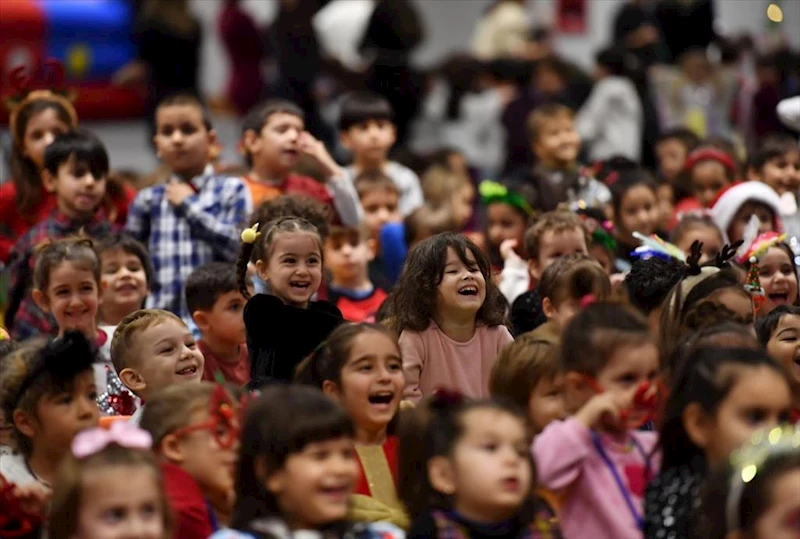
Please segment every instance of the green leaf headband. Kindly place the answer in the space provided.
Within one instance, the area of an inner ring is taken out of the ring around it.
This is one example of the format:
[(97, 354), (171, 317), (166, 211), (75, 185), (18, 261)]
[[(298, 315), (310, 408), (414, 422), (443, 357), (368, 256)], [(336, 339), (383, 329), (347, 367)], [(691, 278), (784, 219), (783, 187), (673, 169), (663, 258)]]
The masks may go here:
[(768, 459), (776, 456), (800, 453), (800, 430), (791, 426), (783, 426), (756, 433), (750, 442), (746, 444), (732, 454), (730, 460), (732, 472), (726, 507), (726, 516), (728, 531), (734, 531), (739, 529), (739, 508), (743, 491), (746, 485), (754, 480), (760, 469)]
[(510, 190), (503, 184), (489, 180), (485, 180), (479, 184), (479, 192), (483, 204), (488, 205), (496, 202), (508, 204), (520, 209), (530, 216), (535, 213), (533, 209), (523, 196)]

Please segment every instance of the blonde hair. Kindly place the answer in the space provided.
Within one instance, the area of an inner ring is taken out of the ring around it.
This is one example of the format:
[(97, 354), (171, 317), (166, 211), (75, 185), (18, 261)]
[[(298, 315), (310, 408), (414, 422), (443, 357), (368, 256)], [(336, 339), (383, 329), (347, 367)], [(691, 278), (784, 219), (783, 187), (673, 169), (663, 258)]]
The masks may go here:
[(190, 425), (192, 415), (197, 412), (208, 409), (215, 383), (210, 382), (202, 382), (194, 384), (181, 384), (168, 387), (157, 393), (146, 405), (139, 426), (150, 433), (153, 439), (153, 450), (158, 452), (159, 446), (165, 437), (176, 430)]
[(451, 206), (454, 195), (462, 189), (472, 186), (471, 180), (463, 175), (448, 170), (442, 166), (437, 165), (428, 169), (421, 178), (421, 185), (423, 192), (424, 200), (435, 208)]
[(570, 119), (574, 118), (574, 111), (565, 105), (557, 103), (548, 103), (534, 109), (530, 114), (527, 119), (526, 125), (529, 139), (529, 142), (533, 143), (537, 141), (546, 122), (562, 117), (565, 117)]
[(138, 337), (143, 331), (167, 320), (174, 320), (185, 326), (183, 319), (168, 311), (157, 309), (141, 309), (130, 314), (124, 318), (116, 328), (110, 347), (111, 360), (117, 373), (127, 368), (135, 367), (137, 364), (133, 352)]
[[(91, 473), (102, 474), (105, 469), (119, 467), (128, 467), (147, 468), (152, 474), (157, 486), (159, 502), (164, 530), (163, 539), (171, 537), (172, 515), (161, 477), (160, 470), (152, 454), (148, 451), (126, 448), (112, 442), (102, 450), (83, 459), (78, 459), (71, 455), (66, 457), (59, 470), (55, 483), (50, 510), (49, 535), (50, 539), (68, 539), (76, 535), (79, 525), (80, 506), (85, 502), (84, 493), (87, 478)], [(99, 476), (96, 480), (105, 481), (105, 477)]]
[(541, 242), (542, 238), (546, 232), (560, 233), (577, 229), (583, 233), (587, 249), (590, 242), (588, 234), (580, 218), (574, 212), (563, 210), (555, 210), (541, 215), (526, 231), (524, 235), (524, 243), (527, 256), (531, 259), (537, 259), (541, 248)]
[(492, 398), (504, 398), (513, 402), (523, 410), (527, 410), (531, 395), (537, 385), (543, 380), (552, 380), (561, 372), (557, 349), (554, 343), (536, 338), (529, 334), (523, 334), (516, 340), (505, 346), (501, 351), (492, 369), (489, 381), (489, 388)]

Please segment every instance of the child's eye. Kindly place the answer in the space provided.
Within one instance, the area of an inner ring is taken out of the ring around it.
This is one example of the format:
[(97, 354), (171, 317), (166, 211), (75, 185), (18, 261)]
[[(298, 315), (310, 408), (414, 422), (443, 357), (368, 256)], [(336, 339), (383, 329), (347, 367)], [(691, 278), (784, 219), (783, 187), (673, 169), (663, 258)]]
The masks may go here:
[(127, 266), (128, 271), (133, 272), (137, 272), (142, 270), (142, 266), (139, 264), (132, 264)]
[(307, 264), (311, 265), (315, 265), (319, 263), (319, 259), (315, 257), (313, 257), (308, 259)]
[(360, 367), (359, 368), (358, 370), (362, 372), (367, 372), (372, 370), (372, 366), (369, 364), (365, 364)]
[(487, 451), (491, 452), (495, 452), (498, 448), (498, 444), (497, 444), (493, 442), (489, 442), (491, 443), (487, 443), (483, 444), (482, 448)]
[(761, 409), (751, 409), (745, 411), (745, 417), (747, 421), (751, 424), (756, 425), (764, 422), (766, 417), (765, 411)]
[(393, 362), (388, 365), (388, 369), (395, 371), (402, 370), (402, 363), (400, 362)]
[(104, 514), (104, 521), (111, 523), (116, 523), (124, 519), (125, 515), (125, 510), (122, 508), (113, 508), (109, 510)]
[(158, 353), (163, 354), (168, 354), (173, 352), (175, 347), (169, 346), (168, 347), (162, 348), (160, 352)]
[(73, 399), (72, 395), (70, 394), (63, 394), (56, 399), (56, 403), (60, 405), (67, 405), (71, 403)]
[(142, 506), (140, 512), (141, 510), (141, 513), (148, 517), (156, 515), (158, 513), (156, 504), (150, 503), (149, 503)]
[(296, 259), (294, 258), (289, 257), (283, 259), (283, 262), (287, 264), (292, 264), (296, 263)]

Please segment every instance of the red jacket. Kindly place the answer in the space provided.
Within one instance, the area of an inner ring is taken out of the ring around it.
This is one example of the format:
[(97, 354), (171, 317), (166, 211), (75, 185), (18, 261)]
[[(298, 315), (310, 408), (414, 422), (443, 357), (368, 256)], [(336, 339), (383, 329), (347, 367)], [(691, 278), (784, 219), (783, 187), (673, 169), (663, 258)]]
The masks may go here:
[(191, 475), (178, 466), (170, 463), (161, 463), (161, 470), (167, 498), (175, 519), (173, 538), (178, 539), (207, 539), (214, 531), (208, 505), (202, 494), (198, 485)]

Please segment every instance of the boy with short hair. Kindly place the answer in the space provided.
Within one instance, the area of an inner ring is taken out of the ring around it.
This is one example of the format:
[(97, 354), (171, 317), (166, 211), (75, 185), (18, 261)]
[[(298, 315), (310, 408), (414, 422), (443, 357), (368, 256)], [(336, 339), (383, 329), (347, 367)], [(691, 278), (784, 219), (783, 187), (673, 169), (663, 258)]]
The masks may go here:
[(581, 168), (577, 161), (581, 143), (580, 137), (576, 128), (573, 111), (567, 106), (556, 103), (548, 103), (536, 108), (530, 115), (527, 122), (529, 140), (537, 162), (533, 168), (524, 171), (526, 182), (534, 185), (538, 193), (537, 208), (544, 211), (553, 211), (562, 203), (571, 203), (582, 202), (591, 207), (603, 207), (611, 200), (610, 191), (604, 184), (598, 181)]
[(109, 169), (109, 159), (105, 147), (96, 136), (86, 130), (74, 130), (58, 136), (45, 150), (42, 183), (45, 189), (56, 194), (57, 205), (49, 217), (35, 225), (23, 236), (19, 238), (12, 249), (9, 263), (10, 273), (7, 311), (4, 319), (14, 338), (20, 341), (41, 334), (49, 335), (56, 332), (55, 320), (35, 303), (31, 294), (36, 247), (46, 241), (58, 240), (79, 233), (96, 238), (109, 233), (116, 226), (111, 224), (103, 207)]
[(400, 193), (396, 183), (386, 174), (379, 170), (369, 170), (359, 174), (355, 179), (354, 184), (363, 212), (363, 222), (366, 226), (372, 239), (377, 239), (383, 226), (388, 223), (397, 223), (402, 221), (403, 215), (399, 209)]
[[(282, 194), (304, 195), (316, 199), (334, 210), (333, 215), (346, 224), (355, 225), (361, 220), (360, 208), (352, 184), (321, 142), (305, 130), (303, 111), (294, 103), (284, 100), (271, 100), (252, 109), (244, 119), (242, 127), (242, 148), (251, 171), (243, 178), (249, 189), (255, 206)], [(297, 174), (296, 169), (299, 159), (304, 153), (316, 161), (327, 179), (324, 185), (310, 177)]]
[(192, 273), (187, 281), (185, 293), (187, 306), (202, 336), (197, 344), (205, 359), (203, 381), (217, 381), (221, 379), (241, 387), (250, 382), (250, 368), (249, 357), (246, 345), (246, 331), (242, 312), (247, 301), (238, 289), (235, 264), (212, 262), (197, 269)]
[[(197, 346), (191, 332), (182, 319), (169, 311), (154, 309), (141, 309), (124, 318), (118, 325), (111, 344), (111, 359), (118, 377), (127, 388), (145, 402), (160, 390), (175, 384), (200, 382), (203, 376), (204, 358)], [(138, 424), (146, 404), (131, 417), (131, 421)]]
[[(587, 233), (580, 218), (572, 212), (560, 210), (543, 214), (524, 234), (525, 251), (528, 256), (528, 290), (531, 285), (540, 281), (546, 268), (560, 257), (578, 252), (588, 256), (588, 242)], [(542, 306), (542, 298), (536, 288), (518, 296), (512, 306), (512, 320), (516, 335), (531, 331), (546, 321)]]
[(348, 94), (342, 102), (339, 123), (340, 140), (343, 146), (353, 154), (353, 164), (344, 170), (352, 182), (362, 173), (368, 171), (381, 171), (395, 183), (399, 194), (398, 207), (400, 212), (404, 217), (423, 204), (424, 200), (419, 178), (411, 169), (388, 159), (389, 152), (396, 140), (396, 128), (392, 121), (393, 113), (391, 105), (385, 98), (373, 93), (361, 92)]
[(140, 191), (129, 210), (126, 230), (135, 238), (148, 246), (154, 268), (156, 287), (147, 299), (147, 307), (169, 310), (178, 315), (188, 324), (193, 325), (183, 297), (184, 283), (193, 270), (207, 262), (223, 260), (234, 262), (238, 256), (240, 227), (252, 210), (250, 193), (244, 183), (238, 178), (217, 175), (209, 161), (210, 151), (216, 140), (216, 134), (212, 127), (206, 110), (198, 99), (188, 94), (179, 94), (164, 99), (155, 110), (156, 130), (154, 141), (159, 157), (171, 170), (172, 176), (166, 184), (156, 185)]
[(768, 137), (750, 154), (747, 164), (747, 176), (749, 180), (762, 182), (771, 187), (781, 197), (780, 212), (784, 222), (785, 231), (790, 238), (800, 235), (800, 214), (798, 210), (798, 203), (797, 194), (800, 187), (800, 149), (795, 141), (790, 136), (774, 135)]
[(356, 228), (334, 227), (325, 242), (325, 266), (332, 276), (328, 288), (328, 300), (339, 308), (344, 318), (351, 322), (374, 322), (376, 314), (387, 296), (385, 290), (375, 284), (371, 278), (369, 264), (376, 257), (366, 227)]

